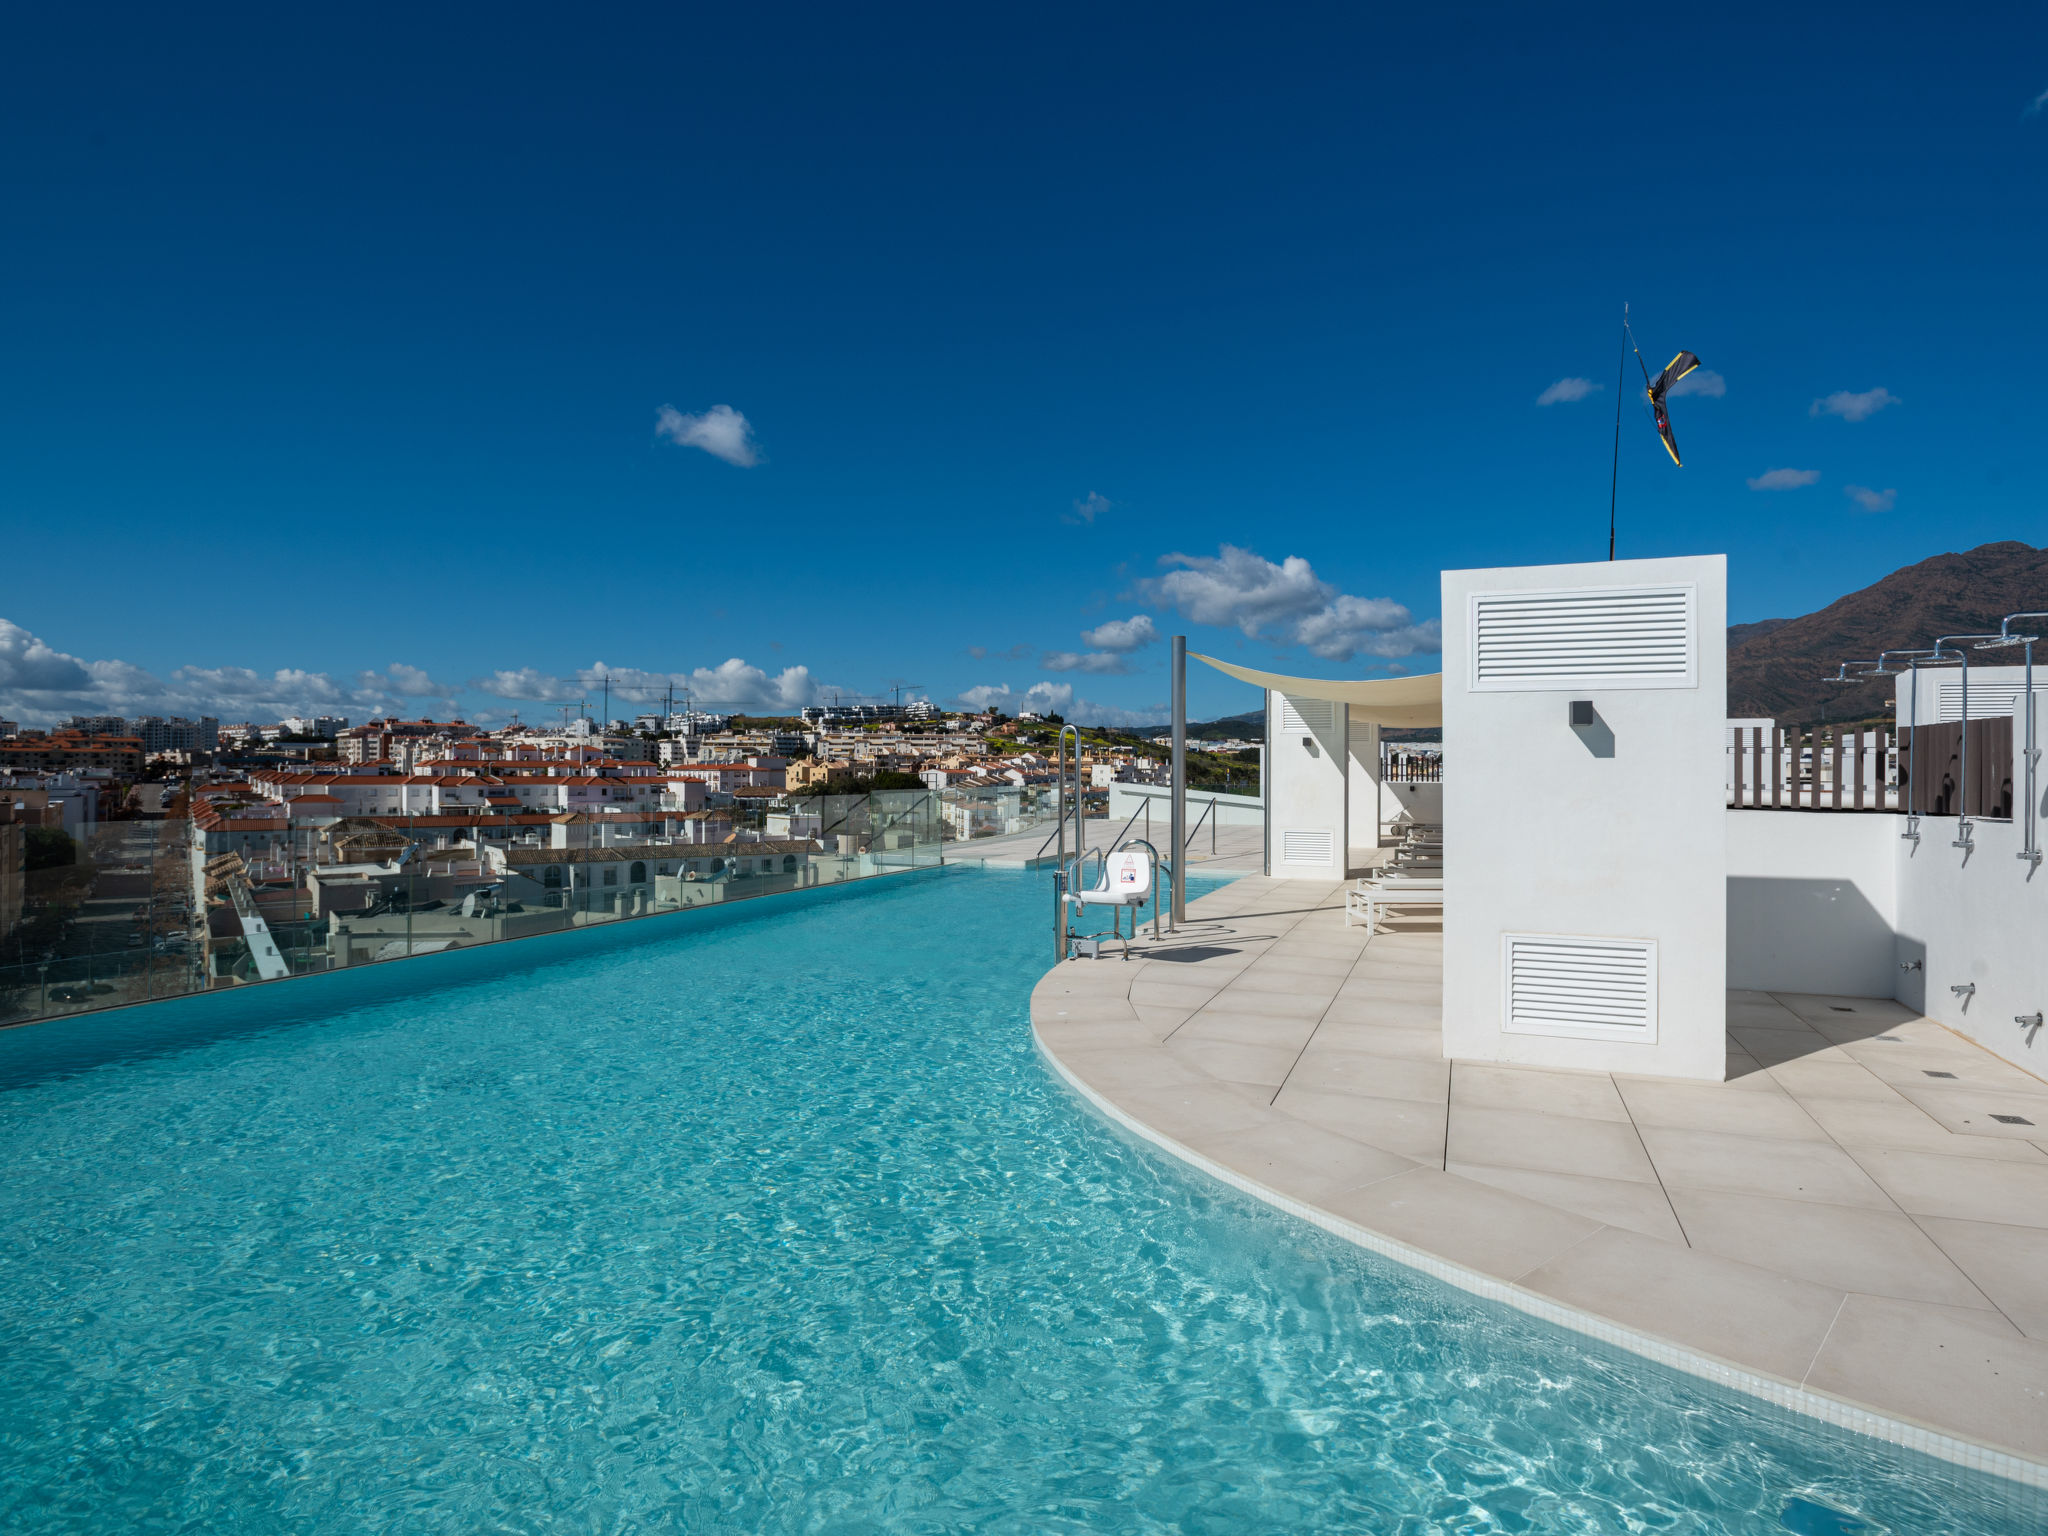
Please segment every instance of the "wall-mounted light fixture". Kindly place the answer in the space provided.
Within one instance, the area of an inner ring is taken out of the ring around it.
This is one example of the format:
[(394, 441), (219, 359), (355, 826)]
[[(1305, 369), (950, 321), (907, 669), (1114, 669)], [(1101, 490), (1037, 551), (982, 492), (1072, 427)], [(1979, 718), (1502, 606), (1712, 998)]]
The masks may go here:
[(1570, 725), (1574, 728), (1590, 727), (1595, 723), (1594, 703), (1590, 700), (1572, 700), (1569, 705), (1569, 713)]

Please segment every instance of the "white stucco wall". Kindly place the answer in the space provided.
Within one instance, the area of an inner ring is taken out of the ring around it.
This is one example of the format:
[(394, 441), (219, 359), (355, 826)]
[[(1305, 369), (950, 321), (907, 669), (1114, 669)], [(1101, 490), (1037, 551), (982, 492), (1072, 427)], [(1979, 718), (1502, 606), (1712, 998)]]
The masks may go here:
[(1351, 847), (1356, 850), (1377, 849), (1381, 821), (1393, 814), (1393, 808), (1378, 782), (1380, 727), (1372, 721), (1353, 719), (1349, 721), (1348, 818)]
[[(2033, 871), (2017, 857), (2023, 833), (2019, 823), (1972, 819), (1974, 849), (1967, 855), (1952, 846), (1958, 828), (1956, 818), (1922, 817), (1920, 843), (1896, 842), (1898, 866), (1897, 960), (1921, 960), (1925, 970), (1895, 973), (1896, 998), (2041, 1077), (2048, 1078), (2048, 1030), (2033, 1032), (2031, 1044), (2014, 1017), (2048, 1009), (2048, 866)], [(1976, 993), (1964, 1000), (1950, 991), (1952, 985), (1975, 982)], [(1895, 831), (1903, 827), (1903, 817), (1889, 817)]]
[(1728, 986), (1732, 988), (1890, 997), (1899, 979), (1895, 946), (1901, 817), (1868, 813), (1751, 809), (1726, 812), (1727, 860)]
[[(1340, 704), (1307, 698), (1288, 700), (1275, 692), (1267, 699), (1271, 745), (1268, 753), (1269, 793), (1273, 814), (1270, 834), (1271, 876), (1335, 881), (1345, 876), (1349, 845), (1348, 742), (1348, 709)], [(1319, 844), (1327, 856), (1313, 861), (1289, 856), (1289, 851), (1311, 842)], [(1290, 704), (1304, 717), (1300, 725), (1290, 724), (1286, 705)]]
[[(1444, 1047), (1451, 1057), (1708, 1079), (1725, 1077), (1726, 844), (1724, 795), (1726, 567), (1722, 556), (1444, 572), (1444, 747), (1451, 770), (1442, 786), (1447, 895), (1444, 934)], [(1486, 691), (1474, 687), (1471, 600), (1474, 593), (1667, 586), (1691, 587), (1693, 671), (1687, 682), (1649, 687), (1561, 685)], [(1655, 941), (1657, 974), (1655, 1039), (1583, 1038), (1508, 1032), (1503, 1001), (1504, 940), (1507, 933)], [(1597, 727), (1574, 730), (1567, 709), (1574, 698), (1594, 702)]]
[[(1112, 830), (1119, 829), (1149, 801), (1153, 841), (1164, 848), (1170, 822), (1171, 789), (1165, 786), (1116, 783), (1109, 786), (1109, 818)], [(1219, 793), (1190, 789), (1187, 794), (1188, 827), (1191, 834), (1212, 800), (1216, 807), (1211, 819), (1219, 826), (1260, 826), (1264, 819), (1264, 804), (1260, 797)], [(1141, 814), (1130, 835), (1141, 836), (1146, 822)], [(1207, 823), (1203, 823), (1203, 836), (1207, 831)]]

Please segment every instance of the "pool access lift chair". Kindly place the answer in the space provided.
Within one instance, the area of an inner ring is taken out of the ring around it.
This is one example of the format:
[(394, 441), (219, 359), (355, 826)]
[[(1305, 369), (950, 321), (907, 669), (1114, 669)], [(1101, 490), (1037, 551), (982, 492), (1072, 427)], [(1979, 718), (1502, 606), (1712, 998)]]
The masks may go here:
[[(1140, 920), (1137, 912), (1149, 899), (1154, 901), (1154, 937), (1158, 938), (1159, 918), (1156, 896), (1159, 855), (1149, 842), (1134, 838), (1115, 853), (1100, 853), (1100, 884), (1088, 888), (1083, 883), (1086, 855), (1075, 863), (1075, 878), (1062, 899), (1079, 912), (1089, 907), (1110, 907), (1112, 914), (1112, 938), (1122, 941), (1124, 961), (1129, 959), (1129, 943), (1120, 926), (1120, 912), (1127, 908), (1133, 911), (1131, 936), (1135, 936)], [(1074, 936), (1069, 939), (1070, 951), (1079, 951), (1084, 944), (1090, 957), (1099, 957), (1101, 938)]]

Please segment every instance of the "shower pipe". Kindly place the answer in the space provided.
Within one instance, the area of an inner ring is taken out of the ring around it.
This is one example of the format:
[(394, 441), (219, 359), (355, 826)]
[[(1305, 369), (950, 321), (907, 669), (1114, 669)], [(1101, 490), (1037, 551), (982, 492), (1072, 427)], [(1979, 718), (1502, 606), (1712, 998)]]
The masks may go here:
[[(1968, 794), (1969, 688), (1967, 651), (1952, 652), (1962, 663), (1959, 787), (1959, 814), (1958, 835), (1951, 845), (1969, 852), (1973, 846), (1968, 811)], [(1952, 642), (1979, 642), (2002, 639), (2001, 635), (1979, 633), (1936, 637), (1934, 644), (1937, 653)]]
[(2025, 745), (2023, 751), (2026, 810), (2023, 826), (2023, 848), (2015, 855), (2032, 869), (2038, 867), (2042, 859), (2038, 837), (2037, 767), (2040, 751), (2037, 741), (2036, 707), (2033, 683), (2033, 648), (2040, 635), (2014, 635), (2010, 629), (2015, 621), (2048, 619), (2048, 612), (2021, 612), (2005, 616), (1998, 639), (1982, 642), (1977, 648), (1984, 650), (2025, 646)]

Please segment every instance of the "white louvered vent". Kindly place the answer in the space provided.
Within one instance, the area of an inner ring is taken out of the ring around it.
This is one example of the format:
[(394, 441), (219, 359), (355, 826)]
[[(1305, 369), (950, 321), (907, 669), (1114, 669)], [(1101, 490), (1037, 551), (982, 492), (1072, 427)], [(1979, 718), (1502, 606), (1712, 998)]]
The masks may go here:
[(1284, 830), (1282, 834), (1282, 859), (1285, 864), (1329, 867), (1334, 861), (1334, 837), (1329, 830)]
[(1283, 694), (1281, 698), (1280, 719), (1281, 734), (1294, 736), (1327, 733), (1335, 728), (1335, 706), (1332, 701), (1313, 699), (1297, 699)]
[[(1972, 683), (1969, 688), (1969, 718), (1978, 719), (2017, 715), (2025, 696), (2025, 685)], [(1962, 684), (1958, 682), (1944, 682), (1938, 685), (1937, 719), (1942, 722), (1955, 722), (1962, 718)]]
[(1503, 1027), (1507, 1032), (1655, 1042), (1657, 1020), (1657, 957), (1655, 941), (1555, 935), (1508, 934), (1503, 936)]
[(1473, 593), (1470, 601), (1471, 687), (1474, 691), (1530, 691), (1599, 688), (1672, 688), (1696, 686), (1695, 586), (1684, 585), (1655, 588), (1587, 588), (1551, 591)]

